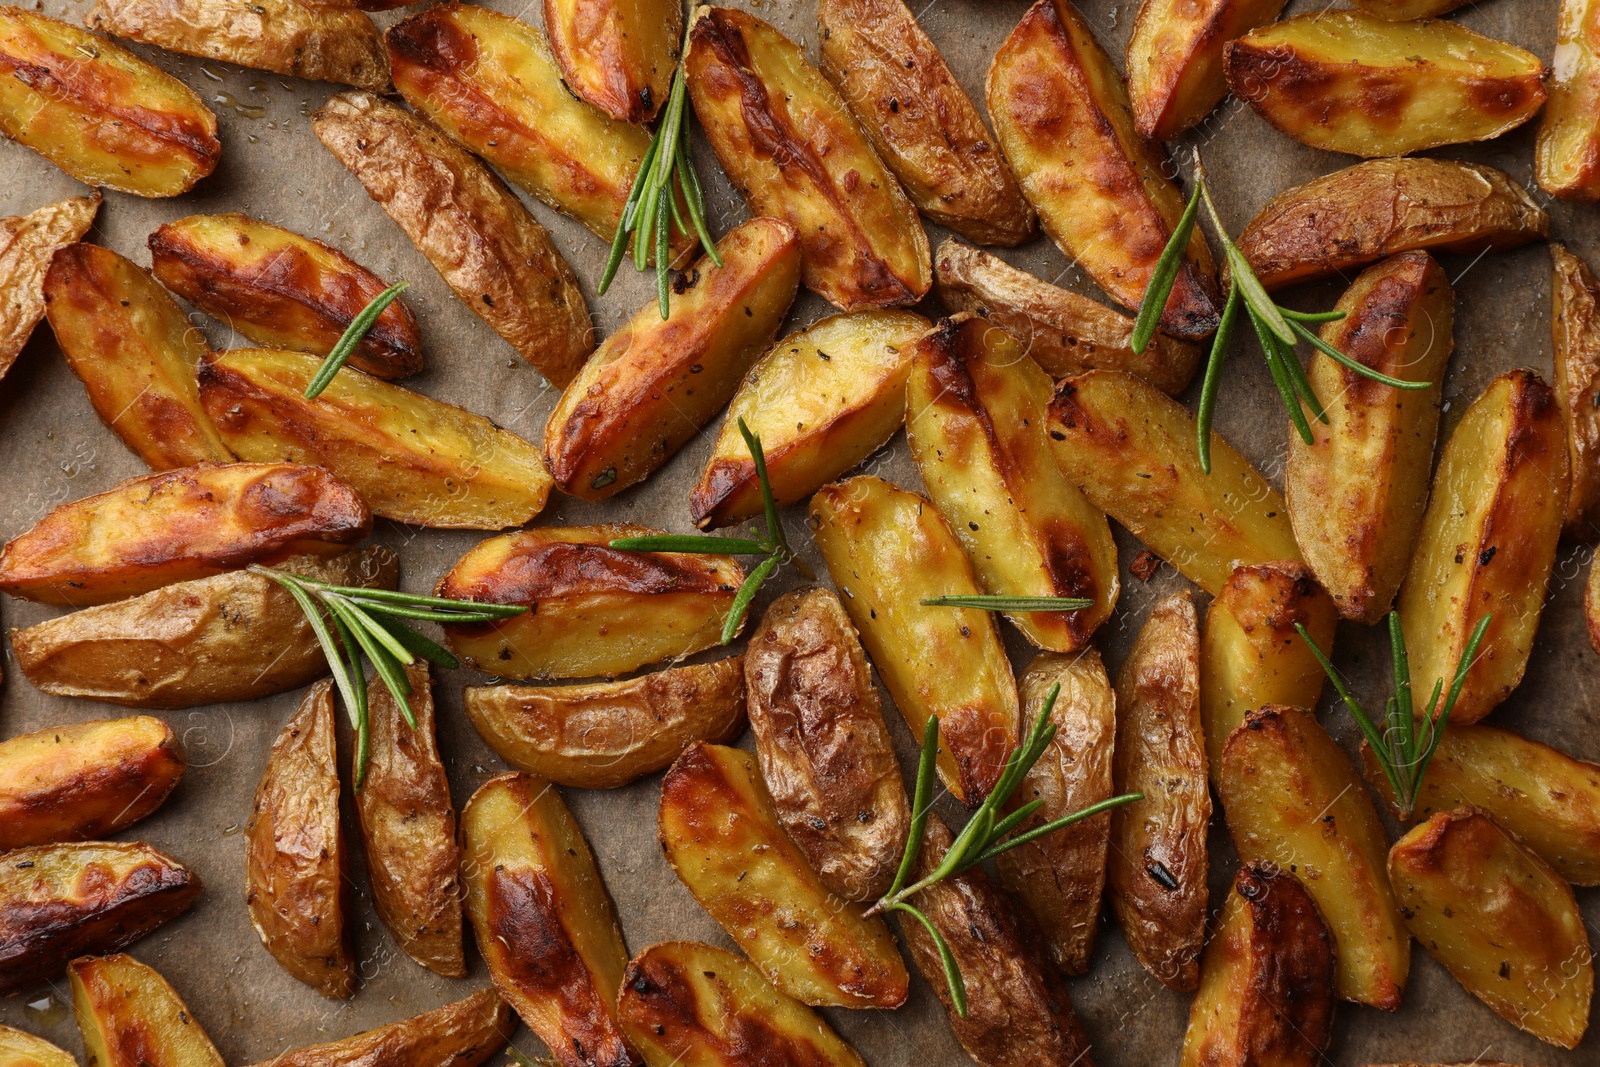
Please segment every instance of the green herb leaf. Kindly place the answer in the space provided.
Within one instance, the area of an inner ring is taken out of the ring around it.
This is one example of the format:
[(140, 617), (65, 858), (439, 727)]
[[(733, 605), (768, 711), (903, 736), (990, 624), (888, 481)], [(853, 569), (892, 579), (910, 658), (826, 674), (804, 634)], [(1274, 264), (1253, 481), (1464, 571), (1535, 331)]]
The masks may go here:
[(712, 536), (708, 535), (678, 535), (664, 534), (611, 539), (607, 544), (614, 549), (633, 551), (668, 552), (740, 555), (769, 554), (772, 548), (763, 542), (751, 539)]
[(775, 571), (781, 562), (781, 557), (775, 554), (762, 561), (748, 576), (737, 592), (724, 623), (721, 638), (722, 645), (729, 644), (739, 632), (749, 607), (761, 586)]
[(304, 392), (305, 399), (314, 399), (321, 394), (345, 365), (382, 313), (410, 284), (403, 280), (387, 288), (364, 307), (351, 322), (321, 365)]
[(1140, 306), (1130, 341), (1131, 350), (1142, 355), (1157, 330), (1160, 319), (1185, 260), (1197, 217), (1201, 193), (1199, 183), (1195, 184), (1186, 207), (1153, 270)]
[(1197, 452), (1202, 471), (1208, 475), (1211, 471), (1211, 429), (1221, 370), (1232, 336), (1242, 301), (1237, 284), (1231, 284), (1217, 331), (1213, 337), (1202, 388), (1197, 419)]
[(1342, 365), (1374, 381), (1396, 388), (1417, 391), (1425, 390), (1431, 387), (1432, 382), (1418, 382), (1395, 378), (1381, 373), (1360, 363), (1322, 340), (1321, 337), (1298, 322), (1290, 323), (1296, 334)]
[(945, 595), (921, 599), (920, 605), (965, 608), (998, 612), (1058, 612), (1088, 609), (1095, 605), (1095, 600), (1087, 598), (1048, 596)]
[(959, 1017), (966, 1018), (968, 1005), (964, 979), (947, 941), (926, 915), (916, 908), (902, 901), (891, 906), (892, 910), (905, 912), (921, 923), (930, 936), (938, 953), (950, 992), (952, 1003)]

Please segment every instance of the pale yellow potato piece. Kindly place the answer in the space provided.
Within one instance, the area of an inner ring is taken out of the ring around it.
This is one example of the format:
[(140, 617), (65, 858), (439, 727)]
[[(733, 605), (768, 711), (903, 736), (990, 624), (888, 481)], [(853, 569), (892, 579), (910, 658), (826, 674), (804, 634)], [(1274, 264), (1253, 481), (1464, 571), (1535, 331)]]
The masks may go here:
[[(1465, 5), (1470, 0), (1353, 0), (1354, 6), (1365, 13), (1381, 19), (1400, 21), (1431, 18), (1447, 13)], [(1485, 1067), (1495, 1067), (1490, 1063)]]
[(79, 1067), (74, 1057), (51, 1043), (26, 1032), (8, 1026), (0, 1025), (0, 1067)]
[(110, 956), (78, 958), (69, 967), (74, 1014), (83, 1037), (88, 1061), (94, 1067), (223, 1067), (224, 1061), (198, 1021), (169, 983), (154, 969), (123, 953)]
[(1205, 119), (1228, 92), (1223, 63), (1224, 46), (1230, 41), (1277, 19), (1286, 0), (1142, 0), (1128, 43), (1125, 62), (1130, 102), (1139, 134), (1152, 142), (1165, 142)]
[(81, 239), (91, 226), (102, 200), (99, 192), (87, 196), (74, 197), (38, 209), (28, 215), (0, 218), (0, 379), (10, 369), (45, 313), (44, 278), (56, 251)]
[(1600, 538), (1600, 513), (1600, 406), (1600, 285), (1585, 261), (1557, 242), (1550, 245), (1552, 263), (1551, 296), (1554, 384), (1556, 400), (1567, 423), (1567, 446), (1572, 480), (1566, 505), (1564, 534), (1589, 543)]
[(1559, 10), (1552, 74), (1535, 152), (1535, 176), (1542, 189), (1556, 196), (1585, 203), (1600, 200), (1600, 123), (1595, 120), (1600, 111), (1600, 4), (1593, 0), (1562, 0)]
[(648, 123), (667, 102), (683, 30), (683, 10), (678, 0), (543, 0), (544, 24), (564, 79), (578, 96), (614, 119), (634, 123)]

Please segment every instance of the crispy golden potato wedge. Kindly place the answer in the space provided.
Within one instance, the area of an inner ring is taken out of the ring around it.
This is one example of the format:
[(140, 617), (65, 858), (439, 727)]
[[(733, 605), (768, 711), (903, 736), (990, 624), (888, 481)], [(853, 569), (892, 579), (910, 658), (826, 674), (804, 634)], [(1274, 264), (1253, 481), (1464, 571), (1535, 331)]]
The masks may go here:
[(168, 723), (147, 715), (50, 727), (0, 742), (0, 851), (27, 846), (107, 837), (156, 811), (176, 786), (186, 769), (185, 751)]
[(1600, 58), (1595, 44), (1600, 26), (1600, 5), (1590, 0), (1562, 0), (1559, 11), (1553, 73), (1539, 132), (1535, 157), (1535, 178), (1545, 191), (1565, 199), (1587, 202), (1600, 201), (1600, 128), (1593, 119), (1600, 106)]
[(940, 779), (957, 798), (975, 808), (992, 789), (1017, 742), (1020, 717), (1016, 685), (992, 616), (982, 610), (922, 605), (923, 598), (979, 593), (970, 563), (949, 528), (926, 498), (869, 475), (823, 487), (811, 500), (809, 524), (834, 583), (884, 683), (914, 736), (921, 737), (929, 717), (938, 716), (941, 741), (938, 763)]
[(1492, 167), (1443, 159), (1403, 158), (1366, 161), (1290, 189), (1269, 200), (1236, 241), (1263, 286), (1271, 289), (1352, 271), (1404, 250), (1425, 249), (1472, 254), (1518, 246), (1548, 235), (1549, 218), (1522, 186)]
[(1600, 523), (1600, 412), (1597, 408), (1600, 397), (1600, 284), (1586, 263), (1560, 243), (1552, 242), (1551, 311), (1555, 398), (1568, 427), (1567, 443), (1571, 481), (1565, 515), (1565, 534), (1586, 541), (1596, 541), (1596, 528)]
[(1409, 970), (1410, 945), (1383, 865), (1387, 838), (1375, 808), (1350, 760), (1309, 711), (1294, 706), (1268, 706), (1251, 712), (1225, 743), (1216, 786), (1241, 863), (1270, 862), (1296, 875), (1306, 873), (1305, 887), (1315, 900), (1336, 942), (1337, 988), (1339, 997), (1391, 1011), (1397, 1009)]
[(687, 656), (715, 645), (745, 572), (732, 557), (722, 555), (628, 551), (609, 547), (613, 539), (654, 535), (662, 531), (628, 524), (526, 530), (486, 540), (464, 555), (437, 584), (436, 596), (493, 603), (528, 605), (528, 613), (486, 624), (457, 624), (444, 627), (447, 644), (470, 666), (502, 677), (532, 679), (616, 676), (670, 658)]
[(1493, 616), (1451, 715), (1453, 724), (1470, 724), (1484, 717), (1518, 685), (1526, 668), (1543, 605), (1568, 499), (1569, 474), (1565, 422), (1552, 390), (1532, 371), (1519, 368), (1497, 377), (1467, 411), (1442, 451), (1411, 565), (1397, 603), (1411, 655), (1411, 672), (1423, 694), (1440, 678), (1447, 689), (1473, 630), (1484, 615)]
[(511, 1010), (492, 989), (483, 989), (465, 998), (411, 1018), (327, 1044), (288, 1051), (256, 1067), (370, 1067), (379, 1063), (388, 1067), (475, 1067), (504, 1049), (516, 1026)]
[(490, 530), (525, 524), (544, 508), (552, 482), (534, 446), (477, 414), (359, 372), (341, 371), (314, 400), (303, 395), (322, 363), (315, 356), (279, 349), (238, 349), (216, 354), (202, 363), (198, 375), (201, 404), (228, 445), (244, 460), (321, 465), (357, 491), (377, 516), (422, 526)]
[(752, 755), (731, 747), (694, 743), (687, 748), (663, 778), (658, 827), (661, 845), (676, 874), (705, 908), (779, 990), (809, 1005), (857, 1008), (895, 1008), (906, 1001), (909, 978), (886, 925), (879, 919), (863, 919), (861, 906), (849, 903), (827, 890), (801, 850), (787, 836)]
[(821, 70), (840, 92), (877, 153), (899, 181), (917, 208), (930, 219), (980, 244), (1014, 246), (1029, 240), (1036, 232), (1036, 217), (979, 113), (942, 56), (902, 0), (818, 0), (817, 15), (821, 37)]
[(1212, 472), (1208, 475), (1200, 467), (1193, 416), (1181, 405), (1142, 380), (1121, 372), (1096, 370), (1062, 381), (1049, 407), (1048, 432), (1058, 464), (1068, 480), (1081, 487), (1085, 496), (1208, 593), (1216, 596), (1239, 565), (1301, 559), (1280, 494), (1248, 461), (1213, 431), (1211, 446)]
[(581, 99), (615, 119), (632, 123), (647, 123), (666, 104), (683, 34), (682, 6), (672, 0), (543, 0), (544, 25), (563, 79)]
[(542, 226), (484, 164), (454, 144), (426, 120), (368, 92), (348, 91), (335, 95), (312, 115), (312, 130), (337, 159), (355, 175), (460, 298), (478, 316), (555, 386), (566, 386), (594, 347), (592, 322), (576, 277)]
[(647, 478), (688, 441), (729, 401), (761, 352), (771, 343), (797, 292), (801, 270), (801, 243), (793, 227), (774, 218), (755, 218), (726, 234), (716, 245), (725, 265), (717, 269), (707, 255), (679, 283), (665, 320), (653, 298), (603, 343), (565, 390), (544, 427), (544, 457), (557, 486), (567, 494), (592, 501), (604, 499)]
[[(86, 609), (11, 632), (11, 648), (24, 675), (43, 692), (141, 708), (179, 708), (252, 699), (298, 688), (327, 673), (328, 667), (321, 648), (300, 607), (288, 591), (269, 579), (241, 570), (168, 586), (130, 599)], [(395, 588), (398, 562), (390, 548), (373, 547), (326, 560), (311, 556), (292, 557), (278, 565), (281, 569), (341, 585)]]
[(183, 193), (215, 169), (221, 153), (216, 116), (193, 91), (171, 75), (98, 35), (19, 6), (0, 7), (0, 133), (35, 151), (80, 181), (145, 197), (166, 197)]
[[(384, 280), (327, 244), (239, 213), (194, 215), (160, 226), (148, 238), (153, 274), (165, 287), (258, 345), (291, 349), (327, 357), (358, 314), (388, 287)], [(349, 365), (382, 378), (400, 378), (422, 371), (421, 336), (414, 315), (398, 299), (383, 310), (350, 355)]]
[(1511, 1024), (1557, 1047), (1575, 1048), (1586, 1031), (1594, 982), (1592, 952), (1585, 925), (1570, 887), (1554, 869), (1479, 810), (1461, 808), (1437, 813), (1396, 842), (1389, 855), (1389, 872), (1407, 924), (1420, 943), (1471, 993)]
[(829, 1027), (822, 1016), (772, 986), (750, 962), (726, 950), (692, 942), (678, 941), (655, 944), (630, 961), (624, 978), (619, 1014), (625, 1032), (650, 1064), (680, 1064), (684, 1067), (746, 1067), (755, 1056), (763, 1063), (809, 1065), (813, 1067), (864, 1067), (859, 1054)]
[[(1317, 351), (1306, 373), (1328, 416), (1327, 423), (1310, 418), (1312, 445), (1290, 432), (1285, 479), (1288, 512), (1301, 552), (1343, 617), (1370, 625), (1379, 622), (1392, 604), (1409, 563), (1426, 506), (1443, 380), (1453, 347), (1454, 293), (1442, 268), (1424, 251), (1398, 253), (1363, 272), (1335, 305), (1346, 317), (1322, 327), (1322, 340), (1368, 368), (1401, 380), (1433, 383), (1427, 390), (1401, 390), (1373, 381)], [(1312, 707), (1311, 701), (1287, 699), (1266, 701)]]
[(143, 269), (109, 249), (78, 243), (57, 250), (44, 279), (46, 313), (64, 358), (85, 386), (90, 402), (103, 422), (155, 471), (207, 462), (230, 462), (234, 457), (200, 406), (195, 371), (209, 351), (203, 334), (190, 323), (173, 299)]
[(224, 1060), (174, 988), (154, 969), (123, 953), (104, 957), (82, 957), (68, 965), (74, 1013), (83, 1037), (88, 1062), (96, 1067), (224, 1067)]
[(81, 239), (91, 226), (103, 198), (97, 190), (89, 196), (74, 197), (39, 209), (27, 215), (0, 218), (0, 379), (8, 372), (45, 313), (44, 278), (56, 251)]
[(585, 837), (553, 786), (534, 776), (512, 772), (488, 780), (471, 799), (462, 813), (463, 867), (468, 912), (480, 949), (498, 991), (549, 1049), (558, 1067), (631, 1067), (638, 1062), (617, 1023), (616, 1006), (628, 957), (618, 919)]
[(737, 427), (740, 419), (761, 439), (771, 490), (779, 506), (804, 501), (829, 480), (856, 466), (884, 444), (904, 422), (906, 381), (913, 343), (931, 326), (927, 319), (910, 311), (882, 309), (829, 316), (777, 342), (746, 374), (730, 404), (708, 462), (690, 497), (691, 516), (702, 529), (731, 525), (762, 512), (763, 502), (752, 456)]
[(335, 556), (371, 532), (371, 514), (358, 494), (321, 467), (240, 463), (180, 468), (130, 479), (105, 492), (59, 506), (0, 550), (0, 590), (17, 597), (56, 605), (89, 606), (135, 596), (169, 584), (218, 574), (253, 563), (275, 562), (294, 555)]
[(1051, 379), (1010, 336), (984, 319), (962, 313), (941, 322), (915, 344), (908, 383), (906, 428), (909, 446), (927, 492), (966, 552), (982, 590), (991, 595), (1084, 597), (1094, 606), (1071, 611), (1015, 613), (1007, 616), (1031, 643), (1048, 651), (1070, 652), (1084, 646), (1112, 613), (1119, 591), (1118, 554), (1104, 513), (1061, 473), (1043, 429), (1053, 390)]
[(873, 149), (837, 91), (790, 40), (766, 22), (738, 9), (700, 6), (692, 18), (685, 62), (688, 92), (707, 137), (727, 175), (744, 196), (752, 216), (769, 215), (789, 221), (801, 237), (804, 284), (844, 311), (917, 303), (931, 287), (930, 246), (915, 207)]
[(7, 852), (0, 863), (0, 995), (9, 995), (59, 978), (71, 960), (80, 955), (116, 952), (186, 911), (201, 891), (201, 879), (177, 861), (144, 843), (91, 842), (32, 846)]
[(1208, 0), (1199, 4), (1182, 0), (1142, 0), (1126, 50), (1128, 95), (1137, 131), (1154, 144), (1168, 141), (1205, 119), (1228, 92), (1223, 60), (1225, 44), (1277, 19), (1286, 0)]
[(1251, 863), (1240, 868), (1202, 962), (1199, 989), (1192, 1006), (1179, 1067), (1317, 1067), (1332, 1039), (1335, 961), (1333, 940), (1315, 902), (1296, 876), (1269, 864)]
[[(1091, 646), (1072, 656), (1041, 652), (1029, 664), (1019, 680), (1025, 737), (1032, 730), (1051, 686), (1061, 687), (1050, 717), (1058, 732), (1023, 780), (1011, 803), (1012, 810), (1034, 800), (1044, 801), (1038, 811), (1017, 827), (1020, 834), (1113, 796), (1113, 757), (1116, 737), (1115, 694), (1097, 651)], [(1055, 965), (1070, 976), (1086, 973), (1093, 950), (1107, 869), (1111, 813), (1104, 813), (1010, 849), (994, 861), (1003, 885), (1026, 903), (1040, 926)]]
[(310, 80), (342, 83), (381, 93), (388, 89), (390, 73), (381, 35), (370, 19), (351, 0), (321, 0), (314, 4), (291, 0), (98, 0), (87, 21), (92, 28), (120, 37), (155, 45), (167, 50)]
[(8, 1026), (0, 1025), (0, 1067), (79, 1067), (73, 1056), (51, 1043), (33, 1035)]
[(902, 857), (911, 816), (904, 786), (864, 650), (838, 596), (826, 589), (814, 587), (786, 594), (773, 602), (750, 638), (743, 662), (750, 721), (760, 768), (781, 825), (829, 890), (850, 901), (876, 900), (887, 892)]
[[(1049, 237), (1111, 297), (1129, 308), (1138, 308), (1152, 273), (1184, 209), (1184, 198), (1165, 174), (1166, 160), (1138, 134), (1124, 85), (1110, 59), (1074, 7), (1065, 0), (1037, 0), (1001, 47), (988, 72), (986, 90), (989, 110), (1001, 146)], [(1214, 266), (1202, 232), (1196, 227), (1160, 321), (1161, 328), (1178, 339), (1199, 340), (1214, 331), (1221, 315)]]

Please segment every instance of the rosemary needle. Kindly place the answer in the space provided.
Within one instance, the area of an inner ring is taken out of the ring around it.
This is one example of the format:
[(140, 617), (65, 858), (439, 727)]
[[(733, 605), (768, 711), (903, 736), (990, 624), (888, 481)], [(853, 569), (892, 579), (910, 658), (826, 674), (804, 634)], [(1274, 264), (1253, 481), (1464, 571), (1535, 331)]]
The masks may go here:
[(408, 287), (409, 282), (402, 280), (389, 287), (367, 304), (348, 326), (315, 374), (304, 392), (305, 399), (314, 399), (324, 391), (339, 371), (343, 368), (384, 310)]

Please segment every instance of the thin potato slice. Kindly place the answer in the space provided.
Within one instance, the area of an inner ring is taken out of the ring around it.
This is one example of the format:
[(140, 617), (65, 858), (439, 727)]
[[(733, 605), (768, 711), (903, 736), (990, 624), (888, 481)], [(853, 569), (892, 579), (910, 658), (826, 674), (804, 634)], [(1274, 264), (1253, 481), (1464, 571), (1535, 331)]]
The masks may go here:
[(752, 755), (734, 748), (696, 743), (685, 750), (663, 779), (659, 818), (659, 839), (671, 866), (693, 895), (779, 990), (805, 1004), (854, 1008), (896, 1008), (906, 1000), (909, 978), (886, 925), (879, 919), (863, 919), (860, 906), (842, 900), (823, 885), (801, 850), (786, 836)]
[(157, 971), (125, 954), (102, 957), (87, 957), (74, 960), (69, 967), (74, 1013), (83, 1036), (88, 1062), (96, 1067), (224, 1067), (224, 1060), (179, 995)]
[[(1464, 5), (1470, 0), (1353, 0), (1355, 8), (1369, 15), (1393, 21), (1406, 21), (1431, 18), (1450, 12)], [(1486, 1067), (1495, 1067), (1491, 1064)]]
[(1277, 19), (1286, 0), (1203, 0), (1200, 4), (1183, 0), (1142, 0), (1127, 47), (1126, 61), (1128, 93), (1137, 131), (1149, 141), (1158, 143), (1168, 141), (1205, 119), (1229, 92), (1224, 69), (1224, 47), (1228, 42)]
[(57, 250), (44, 281), (46, 312), (63, 356), (84, 385), (94, 409), (108, 428), (155, 471), (207, 462), (229, 462), (234, 458), (200, 406), (195, 371), (209, 351), (203, 335), (189, 322), (170, 295), (142, 269), (111, 250), (79, 242)]
[[(1400, 380), (1432, 383), (1428, 390), (1400, 390), (1374, 381), (1317, 351), (1306, 374), (1323, 405), (1329, 421), (1310, 420), (1313, 444), (1290, 433), (1285, 483), (1289, 514), (1302, 553), (1344, 618), (1374, 625), (1387, 613), (1404, 577), (1423, 518), (1439, 418), (1443, 378), (1453, 347), (1454, 293), (1443, 270), (1426, 252), (1410, 251), (1392, 257), (1362, 272), (1335, 307), (1347, 316), (1322, 328), (1322, 340), (1364, 366)], [(1313, 701), (1287, 699), (1266, 701), (1312, 707)]]
[(1390, 1011), (1397, 1010), (1410, 966), (1410, 938), (1404, 928), (1384, 866), (1387, 837), (1372, 802), (1349, 759), (1309, 712), (1292, 706), (1267, 706), (1250, 714), (1225, 743), (1216, 785), (1241, 862), (1270, 862), (1305, 878), (1305, 887), (1315, 900), (1336, 942), (1338, 996)]
[[(998, 139), (1047, 235), (1111, 297), (1129, 308), (1138, 308), (1156, 265), (1185, 207), (1181, 193), (1165, 175), (1166, 161), (1137, 132), (1124, 85), (1110, 59), (1068, 0), (1037, 0), (997, 53), (987, 77), (987, 101)], [(1196, 227), (1160, 321), (1163, 330), (1184, 340), (1199, 340), (1214, 331), (1220, 318), (1214, 266), (1201, 229)]]
[(811, 499), (809, 524), (830, 574), (880, 676), (914, 736), (921, 736), (930, 717), (938, 716), (941, 742), (937, 768), (942, 782), (958, 798), (974, 808), (989, 794), (1017, 743), (1020, 716), (1016, 686), (993, 618), (977, 609), (925, 606), (922, 599), (947, 595), (973, 595), (979, 592), (969, 561), (942, 518), (926, 498), (869, 475), (824, 487)]
[(322, 362), (314, 356), (279, 349), (239, 349), (217, 354), (202, 363), (199, 373), (200, 402), (225, 441), (244, 460), (324, 466), (361, 495), (376, 516), (424, 526), (492, 530), (525, 524), (544, 508), (552, 482), (534, 446), (477, 414), (358, 372), (341, 371), (314, 400), (303, 395)]
[(1239, 565), (1300, 559), (1282, 497), (1251, 464), (1213, 431), (1211, 445), (1212, 472), (1208, 475), (1200, 467), (1193, 416), (1182, 406), (1147, 383), (1125, 373), (1096, 370), (1062, 381), (1049, 408), (1048, 434), (1061, 470), (1089, 499), (1207, 592), (1216, 595)]
[(1389, 856), (1389, 871), (1408, 926), (1419, 942), (1473, 994), (1513, 1025), (1557, 1047), (1576, 1048), (1587, 1027), (1594, 982), (1593, 955), (1585, 925), (1571, 889), (1556, 871), (1478, 810), (1462, 808), (1437, 813), (1396, 842)]
[(907, 392), (907, 438), (925, 488), (966, 552), (982, 589), (991, 595), (1080, 597), (1093, 601), (1092, 607), (1060, 612), (1015, 613), (1008, 616), (1029, 641), (1042, 649), (1068, 653), (1084, 646), (1112, 613), (1119, 591), (1117, 552), (1105, 514), (1062, 474), (1043, 431), (1053, 383), (1012, 337), (984, 320), (964, 313), (943, 321), (915, 344)]
[(288, 1051), (256, 1067), (370, 1067), (379, 1063), (388, 1067), (475, 1067), (503, 1050), (516, 1026), (510, 1009), (492, 989), (483, 989), (461, 1000), (408, 1019), (327, 1044)]
[(1585, 261), (1557, 242), (1552, 245), (1551, 310), (1555, 398), (1566, 422), (1571, 485), (1565, 512), (1565, 534), (1589, 542), (1595, 541), (1600, 519), (1600, 285)]
[(1526, 668), (1548, 586), (1568, 497), (1569, 472), (1564, 419), (1551, 389), (1531, 370), (1519, 369), (1497, 377), (1461, 419), (1442, 452), (1414, 556), (1397, 604), (1411, 656), (1411, 674), (1424, 695), (1438, 678), (1448, 688), (1474, 629), (1483, 615), (1493, 616), (1451, 715), (1453, 724), (1470, 724), (1484, 717), (1518, 685)]
[(505, 535), (484, 541), (463, 556), (437, 584), (436, 596), (493, 603), (527, 605), (530, 610), (514, 618), (479, 624), (446, 625), (446, 642), (468, 665), (503, 677), (532, 679), (616, 676), (655, 662), (697, 653), (719, 642), (726, 616), (745, 574), (732, 557), (706, 554), (628, 551), (609, 547), (611, 540), (661, 533), (646, 527), (612, 524), (588, 527), (544, 528)]
[(790, 40), (766, 22), (738, 9), (700, 6), (691, 20), (686, 65), (688, 91), (697, 115), (722, 166), (746, 200), (752, 215), (771, 215), (792, 223), (803, 245), (803, 284), (845, 311), (916, 303), (931, 286), (929, 245), (916, 209), (868, 142), (837, 91)]
[(79, 1067), (73, 1056), (51, 1043), (26, 1032), (8, 1026), (0, 1025), (0, 1067)]
[(666, 104), (683, 34), (683, 11), (677, 0), (543, 0), (544, 23), (564, 80), (578, 96), (614, 119), (634, 123), (647, 123)]
[(793, 227), (774, 218), (755, 218), (729, 232), (716, 244), (724, 265), (719, 268), (704, 256), (679, 283), (664, 320), (654, 298), (640, 309), (596, 351), (565, 390), (544, 427), (544, 454), (555, 483), (563, 492), (587, 500), (602, 500), (644, 480), (682, 447), (728, 402), (761, 352), (771, 343), (798, 290), (801, 271), (801, 243)]
[(182, 746), (169, 724), (153, 717), (137, 716), (52, 727), (0, 741), (0, 851), (26, 846), (105, 837), (155, 812), (177, 785), (187, 766)]
[(779, 506), (804, 501), (829, 480), (856, 466), (889, 440), (904, 423), (905, 387), (913, 344), (931, 325), (923, 316), (900, 310), (870, 310), (827, 317), (775, 343), (745, 376), (731, 402), (704, 470), (690, 497), (691, 516), (702, 529), (731, 525), (763, 512), (762, 496), (751, 453), (737, 427), (740, 419), (761, 439), (770, 487)]
[(96, 191), (89, 196), (74, 197), (41, 208), (25, 216), (10, 216), (0, 220), (0, 379), (8, 372), (45, 313), (44, 278), (56, 251), (81, 239), (91, 226), (103, 198)]
[(1600, 109), (1600, 44), (1595, 43), (1600, 32), (1600, 4), (1592, 0), (1562, 0), (1559, 10), (1552, 77), (1539, 132), (1535, 157), (1535, 177), (1545, 191), (1565, 199), (1587, 202), (1600, 201), (1600, 128), (1594, 117)]

